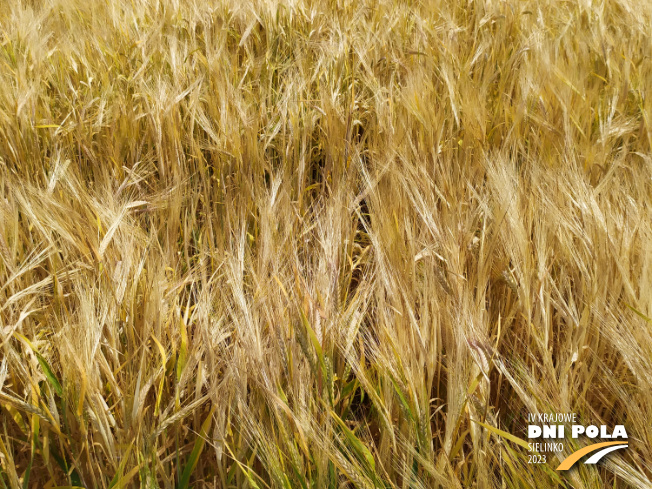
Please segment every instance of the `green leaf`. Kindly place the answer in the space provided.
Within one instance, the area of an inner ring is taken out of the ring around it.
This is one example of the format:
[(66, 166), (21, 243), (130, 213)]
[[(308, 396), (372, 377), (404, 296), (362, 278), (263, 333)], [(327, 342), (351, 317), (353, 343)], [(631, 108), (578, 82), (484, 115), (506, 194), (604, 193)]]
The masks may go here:
[(250, 485), (252, 489), (260, 489), (260, 486), (257, 484), (253, 475), (253, 471), (249, 468), (248, 467), (245, 473), (247, 477), (249, 484)]
[(178, 382), (185, 367), (187, 362), (188, 352), (188, 341), (187, 328), (185, 323), (183, 319), (181, 319), (180, 324), (180, 331), (181, 341), (180, 348), (178, 354), (177, 371), (176, 369), (177, 378)]
[(125, 482), (123, 476), (125, 466), (129, 458), (130, 453), (133, 445), (133, 441), (132, 441), (123, 456), (116, 473), (109, 485), (109, 489), (116, 487), (122, 487)]
[(449, 460), (453, 460), (462, 447), (467, 435), (469, 434), (470, 430), (466, 430), (459, 438), (455, 444), (450, 452), (449, 456)]
[(57, 394), (61, 397), (63, 396), (63, 389), (59, 381), (54, 374), (50, 366), (43, 356), (41, 355), (31, 341), (21, 334), (17, 332), (13, 332), (13, 336), (21, 340), (27, 344), (32, 350), (35, 354), (40, 365), (48, 381), (51, 385)]
[(389, 376), (390, 380), (399, 398), (401, 405), (411, 421), (414, 421), (416, 418), (410, 407), (408, 402), (404, 395), (404, 394), (392, 376)]
[(650, 318), (645, 315), (630, 305), (625, 303), (625, 304), (628, 308), (634, 312), (640, 317), (646, 321), (648, 322), (652, 322), (652, 318)]
[(347, 439), (359, 457), (366, 461), (370, 468), (375, 472), (375, 459), (369, 450), (361, 440), (348, 428), (343, 420), (333, 411), (330, 412), (332, 416), (341, 428)]
[(354, 395), (359, 383), (357, 379), (353, 379), (353, 380), (345, 384), (345, 385), (341, 392), (340, 397), (340, 401), (344, 400), (345, 399), (350, 395)]
[(56, 393), (61, 397), (63, 397), (63, 389), (59, 381), (54, 374), (49, 364), (42, 355), (35, 351), (38, 361), (48, 381), (51, 385)]
[(23, 489), (28, 489), (29, 485), (29, 481), (31, 469), (33, 461), (33, 456), (32, 456), (29, 461), (23, 478), (23, 486), (22, 484)]
[(197, 464), (204, 447), (207, 435), (211, 425), (214, 412), (215, 412), (216, 406), (214, 405), (211, 409), (207, 417), (202, 424), (199, 434), (182, 474), (179, 482), (178, 489), (187, 489), (189, 486), (190, 478)]
[(320, 344), (318, 339), (314, 331), (310, 325), (310, 323), (303, 310), (300, 307), (299, 309), (302, 321), (304, 325), (315, 350), (320, 361), (321, 366), (323, 371), (325, 369), (324, 358), (323, 351)]

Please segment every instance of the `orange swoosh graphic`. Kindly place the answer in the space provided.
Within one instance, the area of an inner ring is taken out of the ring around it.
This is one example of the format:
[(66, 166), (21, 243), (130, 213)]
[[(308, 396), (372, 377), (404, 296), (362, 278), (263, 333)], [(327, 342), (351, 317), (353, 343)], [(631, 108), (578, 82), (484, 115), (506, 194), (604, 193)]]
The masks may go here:
[(605, 447), (616, 445), (620, 445), (627, 444), (627, 442), (621, 441), (616, 441), (614, 442), (604, 442), (590, 445), (583, 448), (573, 453), (564, 460), (562, 462), (557, 468), (556, 471), (561, 471), (570, 469), (577, 461), (585, 455)]

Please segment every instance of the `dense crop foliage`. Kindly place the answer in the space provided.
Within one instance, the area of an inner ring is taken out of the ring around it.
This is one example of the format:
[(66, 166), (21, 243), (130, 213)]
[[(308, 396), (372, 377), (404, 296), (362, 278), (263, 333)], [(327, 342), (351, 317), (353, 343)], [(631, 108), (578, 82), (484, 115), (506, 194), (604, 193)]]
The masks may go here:
[[(165, 0), (4, 0), (0, 9), (0, 488), (399, 488), (652, 487), (652, 4), (627, 0), (382, 2)], [(565, 473), (553, 470), (577, 445), (539, 465), (527, 464), (526, 413), (574, 412), (589, 424), (625, 424), (631, 445), (597, 466), (584, 465)]]

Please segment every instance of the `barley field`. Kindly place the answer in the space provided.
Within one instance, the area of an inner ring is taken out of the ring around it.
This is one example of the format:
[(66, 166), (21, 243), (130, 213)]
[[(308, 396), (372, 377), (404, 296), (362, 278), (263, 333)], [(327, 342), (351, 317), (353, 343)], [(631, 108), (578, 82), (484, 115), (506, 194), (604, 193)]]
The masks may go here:
[[(0, 5), (0, 489), (417, 488), (652, 488), (652, 3), (646, 0), (468, 0), (434, 1), (254, 0), (1, 0)], [(575, 413), (584, 425), (625, 425), (629, 445), (596, 465), (580, 464), (567, 471), (555, 470), (563, 459), (592, 439), (567, 439), (562, 452), (546, 454), (546, 463), (529, 463), (528, 414)]]

